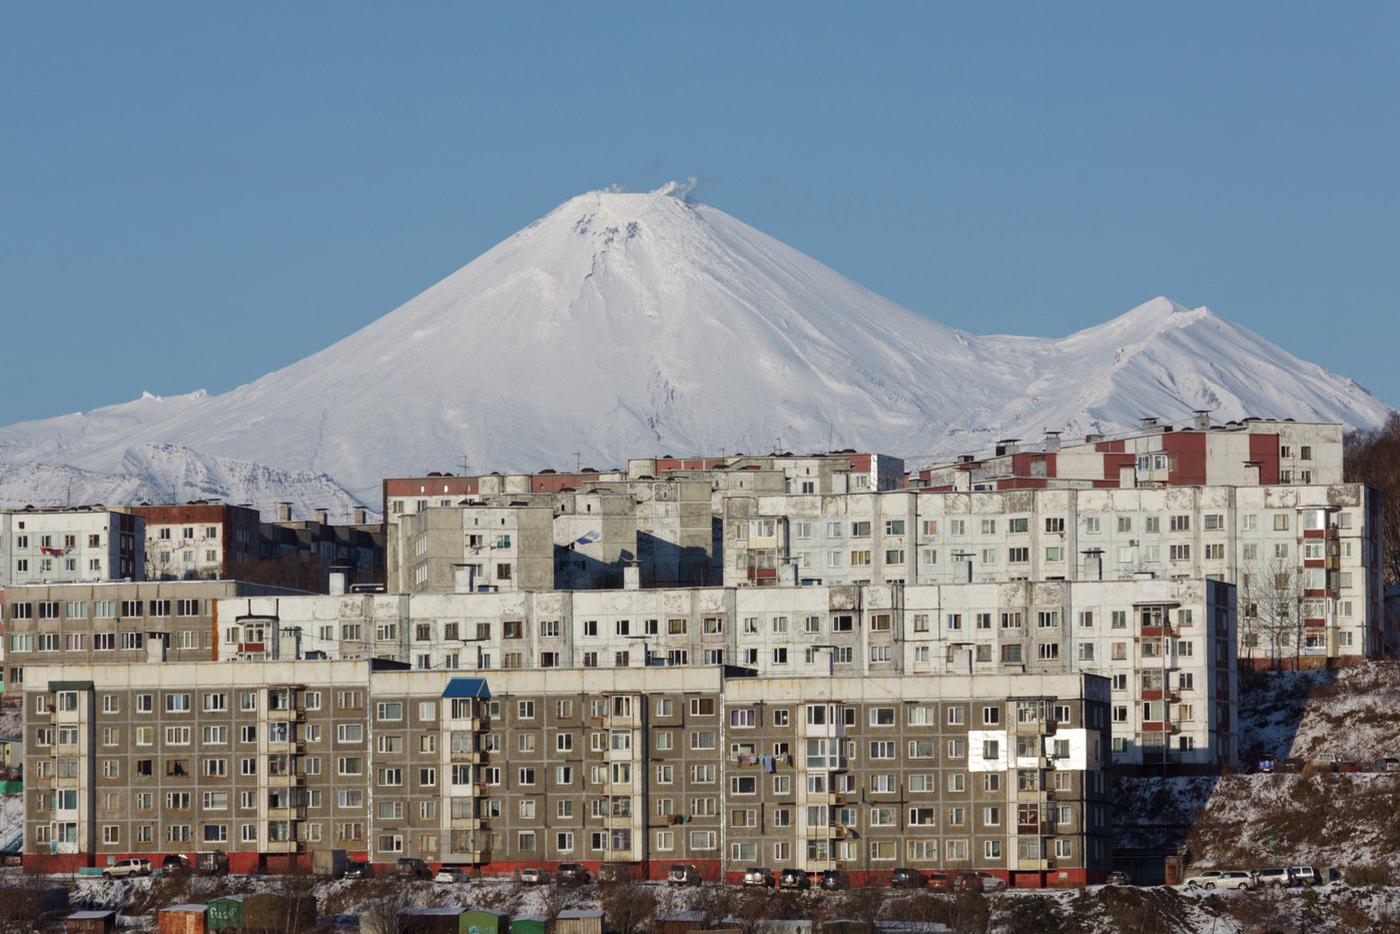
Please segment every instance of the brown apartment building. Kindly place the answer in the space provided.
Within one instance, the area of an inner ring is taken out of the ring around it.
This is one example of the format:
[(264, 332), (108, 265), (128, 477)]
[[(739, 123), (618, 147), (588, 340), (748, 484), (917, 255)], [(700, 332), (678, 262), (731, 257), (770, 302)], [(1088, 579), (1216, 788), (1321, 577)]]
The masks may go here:
[(15, 586), (0, 592), (0, 614), (3, 618), (5, 684), (13, 691), (22, 685), (26, 668), (32, 664), (77, 663), (139, 663), (151, 660), (204, 661), (218, 659), (218, 600), (233, 597), (270, 597), (298, 595), (304, 592), (231, 580), (191, 580), (187, 581), (113, 581), (97, 583)]
[(62, 665), (32, 670), (25, 681), (26, 865), (44, 870), (106, 865), (112, 859), (224, 850), (233, 869), (309, 865), (336, 849), (386, 869), (403, 856), (504, 874), (522, 866), (625, 863), (654, 878), (674, 862), (693, 863), (709, 878), (735, 878), (747, 867), (849, 870), (858, 880), (881, 881), (897, 866), (989, 870), (1020, 885), (1071, 884), (1101, 879), (1109, 867), (1108, 681), (1091, 675), (1017, 675), (980, 677), (766, 678), (719, 667), (457, 672), (410, 670), (384, 661), (303, 661), (173, 665)]

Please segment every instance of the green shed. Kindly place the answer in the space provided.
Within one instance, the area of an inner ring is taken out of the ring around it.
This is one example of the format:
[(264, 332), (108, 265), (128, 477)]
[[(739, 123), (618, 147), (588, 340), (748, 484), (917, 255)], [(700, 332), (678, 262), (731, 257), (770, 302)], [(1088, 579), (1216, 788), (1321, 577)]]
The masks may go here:
[(511, 920), (509, 926), (509, 934), (547, 934), (549, 924), (548, 919), (542, 916), (522, 916)]
[(459, 923), (459, 934), (508, 934), (511, 928), (510, 919), (504, 912), (473, 906), (461, 915)]
[(239, 894), (220, 897), (208, 902), (207, 923), (208, 930), (238, 929), (243, 925), (244, 903), (248, 896)]

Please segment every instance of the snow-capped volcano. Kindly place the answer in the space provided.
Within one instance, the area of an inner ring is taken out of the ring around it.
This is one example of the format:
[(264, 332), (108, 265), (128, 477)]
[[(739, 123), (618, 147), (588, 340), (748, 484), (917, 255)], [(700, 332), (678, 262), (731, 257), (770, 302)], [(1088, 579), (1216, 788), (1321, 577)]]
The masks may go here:
[(122, 405), (0, 429), (0, 463), (65, 465), (120, 475), (141, 445), (163, 444), (309, 474), (327, 474), (373, 505), (382, 477), (434, 470), (522, 470), (584, 462), (603, 467), (645, 454), (826, 448), (830, 443), (912, 456), (973, 450), (995, 437), (1127, 428), (1145, 414), (1180, 420), (1199, 407), (1224, 420), (1248, 415), (1326, 419), (1369, 428), (1384, 420), (1391, 408), (1352, 381), (1332, 375), (1202, 308), (1190, 310), (1158, 297), (1107, 323), (1060, 339), (972, 335), (913, 313), (713, 207), (688, 202), (670, 187), (647, 194), (595, 192), (573, 198), (387, 315), (310, 357), (223, 394), (141, 399)]

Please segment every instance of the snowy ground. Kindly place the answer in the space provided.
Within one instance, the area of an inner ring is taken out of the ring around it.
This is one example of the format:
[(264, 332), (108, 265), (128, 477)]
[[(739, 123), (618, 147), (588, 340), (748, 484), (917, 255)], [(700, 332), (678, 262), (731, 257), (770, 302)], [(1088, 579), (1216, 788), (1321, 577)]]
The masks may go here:
[[(1400, 848), (1400, 773), (1348, 773), (1308, 767), (1305, 773), (1121, 779), (1117, 782), (1117, 846), (1185, 848), (1194, 867), (1260, 868), (1282, 864), (1344, 868), (1393, 863)], [(1400, 756), (1400, 663), (1379, 662), (1333, 672), (1282, 672), (1247, 676), (1241, 691), (1239, 734), (1243, 763), (1253, 764), (1261, 753), (1307, 761), (1333, 756), (1369, 767), (1381, 756)]]
[(1345, 760), (1368, 764), (1382, 756), (1400, 756), (1400, 664), (1388, 660), (1334, 671), (1284, 672), (1251, 675), (1242, 681), (1240, 713), (1241, 758), (1245, 763), (1256, 761), (1259, 754), (1271, 754), (1277, 757), (1307, 759), (1334, 754)]
[[(1105, 934), (1121, 931), (1164, 932), (1211, 931), (1217, 934), (1305, 927), (1309, 931), (1400, 930), (1400, 888), (1362, 889), (1336, 883), (1313, 890), (1250, 893), (1189, 891), (1170, 888), (1097, 887), (1081, 890), (1045, 891), (1021, 890), (986, 897), (862, 890), (845, 893), (762, 893), (721, 886), (677, 891), (648, 883), (642, 897), (655, 917), (681, 911), (702, 911), (715, 920), (726, 917), (744, 918), (740, 925), (750, 930), (760, 918), (867, 919), (942, 921), (959, 930), (995, 932), (1066, 931)], [(566, 907), (591, 908), (601, 904), (597, 888), (522, 887), (507, 880), (486, 880), (450, 885), (392, 880), (345, 881), (314, 883), (320, 916), (338, 926), (354, 928), (360, 914), (387, 900), (395, 906), (479, 905), (505, 911), (512, 916), (550, 913)], [(231, 877), (222, 879), (70, 880), (73, 908), (117, 908), (123, 911), (122, 928), (152, 930), (158, 906), (203, 900), (234, 891), (277, 890), (288, 883), (275, 877)], [(22, 883), (20, 875), (0, 876), (0, 887)]]

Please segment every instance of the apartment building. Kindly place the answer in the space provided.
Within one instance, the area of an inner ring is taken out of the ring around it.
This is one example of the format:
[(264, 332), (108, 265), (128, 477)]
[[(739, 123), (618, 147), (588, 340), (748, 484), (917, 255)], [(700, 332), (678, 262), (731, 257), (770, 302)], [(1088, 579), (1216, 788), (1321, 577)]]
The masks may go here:
[(144, 571), (144, 527), (139, 517), (98, 506), (60, 509), (30, 509), (0, 512), (0, 587), (42, 583), (60, 583), (122, 579), (140, 579)]
[(388, 591), (395, 592), (539, 590), (553, 589), (555, 578), (553, 508), (544, 498), (492, 499), (488, 501), (430, 507), (400, 517), (387, 527)]
[[(381, 523), (369, 521), (367, 509), (356, 507), (347, 518), (349, 522), (334, 522), (328, 509), (316, 509), (312, 518), (293, 518), (291, 503), (280, 503), (274, 521), (261, 521), (259, 555), (264, 567), (263, 577), (274, 577), (269, 582), (323, 592), (328, 591), (331, 568), (344, 572), (352, 583), (382, 585), (385, 580), (385, 536)], [(281, 572), (268, 574), (269, 569)]]
[(1010, 438), (997, 443), (991, 456), (980, 458), (968, 455), (921, 470), (911, 478), (910, 486), (946, 491), (984, 491), (1068, 486), (1103, 488), (1182, 486), (1233, 486), (1339, 484), (1343, 482), (1343, 427), (1339, 424), (1253, 418), (1212, 425), (1208, 413), (1198, 412), (1192, 422), (1176, 427), (1154, 418), (1144, 418), (1139, 432), (1112, 438), (1088, 434), (1082, 442), (1062, 443), (1059, 432), (1049, 432), (1037, 447)]
[[(642, 458), (630, 460), (626, 470), (598, 471), (588, 467), (570, 474), (547, 470), (534, 474), (463, 476), (435, 473), (422, 477), (385, 479), (383, 487), (389, 590), (448, 590), (452, 579), (424, 568), (425, 555), (418, 553), (422, 524), (401, 531), (404, 520), (428, 509), (483, 505), (531, 509), (545, 503), (555, 511), (555, 587), (570, 589), (619, 587), (624, 567), (638, 566), (642, 586), (700, 586), (718, 583), (722, 576), (718, 517), (722, 515), (724, 498), (732, 494), (807, 492), (826, 494), (895, 489), (904, 486), (904, 461), (884, 455), (841, 451), (814, 455), (786, 454), (689, 458)], [(416, 580), (423, 572), (430, 576), (427, 585)], [(428, 548), (440, 543), (430, 535)]]
[(200, 661), (218, 658), (218, 604), (223, 598), (271, 595), (292, 596), (303, 592), (238, 581), (116, 581), (76, 584), (38, 584), (6, 588), (3, 594), (4, 680), (11, 692), (22, 684), (28, 666), (64, 663), (139, 663), (154, 659), (173, 661)]
[(1389, 640), (1382, 605), (1382, 543), (1377, 493), (1358, 483), (1304, 486), (1029, 489), (963, 493), (910, 491), (842, 496), (782, 495), (728, 497), (725, 516), (725, 584), (732, 586), (799, 584), (998, 582), (1012, 580), (1122, 580), (1149, 576), (1185, 579), (1212, 577), (1237, 584), (1240, 594), (1239, 656), (1259, 665), (1286, 658), (1317, 662), (1377, 657)]
[(280, 598), (250, 597), (222, 600), (219, 658), (386, 658), (431, 670), (605, 669), (734, 664), (767, 677), (804, 678), (1086, 672), (1109, 677), (1113, 686), (1113, 756), (1120, 765), (1219, 768), (1236, 762), (1235, 588), (1215, 580), (1148, 580), (1011, 582), (965, 584), (656, 589), (532, 593), (520, 592)]
[(192, 502), (181, 505), (139, 505), (126, 510), (143, 519), (145, 530), (145, 580), (229, 579), (236, 576), (239, 569), (246, 570), (260, 558), (261, 542), (260, 514), (255, 508), (212, 502)]
[(404, 856), (502, 874), (523, 866), (555, 867), (562, 861), (629, 863), (655, 879), (673, 862), (693, 862), (710, 878), (736, 878), (750, 864), (813, 871), (838, 867), (875, 882), (901, 864), (926, 869), (985, 869), (1022, 885), (1098, 881), (1110, 868), (1110, 796), (1107, 779), (1108, 684), (1099, 677), (1069, 674), (831, 679), (758, 678), (727, 668), (458, 672), (402, 671), (385, 662), (303, 661), (238, 664), (54, 666), (25, 684), (25, 864), (32, 869), (67, 871), (135, 855), (158, 863), (167, 855), (224, 850), (234, 871), (309, 865), (316, 850), (335, 848), (385, 868)]

